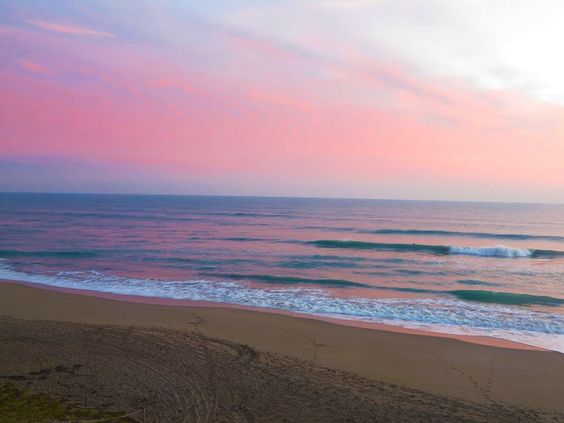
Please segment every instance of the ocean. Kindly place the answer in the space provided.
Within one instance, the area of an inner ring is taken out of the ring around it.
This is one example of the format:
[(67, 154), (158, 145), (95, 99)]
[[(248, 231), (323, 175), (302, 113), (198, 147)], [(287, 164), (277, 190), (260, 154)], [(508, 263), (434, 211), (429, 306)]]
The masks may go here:
[(327, 318), (373, 322), (446, 333), (492, 336), (564, 352), (564, 205), (285, 198), (76, 194), (20, 194), (0, 193), (0, 278), (52, 286), (117, 294), (202, 301), (302, 313)]

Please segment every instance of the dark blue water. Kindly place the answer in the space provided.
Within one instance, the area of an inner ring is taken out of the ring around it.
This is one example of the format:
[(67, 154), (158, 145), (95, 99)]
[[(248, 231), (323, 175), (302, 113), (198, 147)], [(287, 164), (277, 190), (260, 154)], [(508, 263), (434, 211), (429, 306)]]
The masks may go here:
[(210, 301), (279, 309), (347, 319), (381, 322), (436, 331), (497, 336), (564, 351), (564, 206), (554, 205), (271, 198), (33, 194), (0, 194), (0, 278), (121, 294)]

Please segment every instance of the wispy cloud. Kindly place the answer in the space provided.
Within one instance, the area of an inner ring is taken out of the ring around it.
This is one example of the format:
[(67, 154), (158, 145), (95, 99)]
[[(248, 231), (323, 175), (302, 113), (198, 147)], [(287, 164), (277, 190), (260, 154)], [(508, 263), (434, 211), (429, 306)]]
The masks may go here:
[(112, 37), (116, 34), (111, 33), (78, 26), (62, 24), (40, 20), (28, 20), (27, 22), (33, 25), (42, 29), (55, 32), (68, 34), (89, 36), (104, 37)]
[(19, 63), (22, 68), (30, 72), (37, 74), (49, 76), (53, 74), (53, 73), (52, 69), (40, 63), (34, 62), (36, 61), (27, 60), (23, 60), (19, 62)]

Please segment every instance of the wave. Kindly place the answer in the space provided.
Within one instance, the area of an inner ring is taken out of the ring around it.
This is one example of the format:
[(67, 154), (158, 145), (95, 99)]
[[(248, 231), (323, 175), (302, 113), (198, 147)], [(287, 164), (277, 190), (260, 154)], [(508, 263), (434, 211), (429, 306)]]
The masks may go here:
[[(195, 265), (192, 267), (198, 268), (198, 266), (217, 268), (218, 263), (218, 259), (209, 259), (190, 257), (144, 257), (139, 260), (145, 263), (150, 263), (172, 265), (179, 265), (181, 268), (183, 264), (190, 265)], [(220, 263), (231, 265), (254, 265), (261, 264), (261, 262), (253, 259), (243, 258), (222, 258)]]
[(204, 276), (209, 276), (229, 279), (234, 280), (255, 281), (270, 284), (291, 285), (296, 284), (311, 285), (309, 284), (319, 285), (345, 287), (361, 287), (370, 288), (371, 286), (363, 283), (340, 279), (317, 279), (285, 276), (267, 275), (245, 274), (235, 274), (231, 273), (227, 274), (217, 273), (209, 273)]
[(99, 251), (85, 250), (68, 250), (46, 251), (34, 251), (12, 250), (0, 250), (0, 257), (8, 258), (13, 257), (92, 257), (100, 255), (102, 253)]
[(267, 214), (260, 213), (242, 212), (235, 212), (231, 213), (213, 213), (215, 214), (231, 216), (244, 217), (268, 217), (271, 215)]
[(363, 233), (379, 234), (402, 235), (429, 236), (449, 236), (479, 238), (516, 240), (534, 240), (557, 241), (564, 241), (564, 237), (560, 236), (544, 235), (517, 234), (513, 233), (500, 233), (478, 232), (449, 231), (447, 230), (429, 230), (407, 229), (378, 229), (380, 230), (359, 231)]
[(490, 286), (495, 286), (500, 285), (492, 282), (490, 282), (484, 281), (476, 279), (461, 279), (457, 281), (460, 284), (469, 285), (473, 285), (473, 286), (477, 285)]
[(306, 255), (304, 256), (295, 255), (287, 257), (287, 260), (280, 261), (275, 264), (279, 267), (294, 269), (309, 269), (332, 268), (360, 268), (365, 267), (367, 259), (362, 257), (344, 257), (332, 255)]
[(478, 247), (471, 247), (449, 246), (449, 253), (454, 254), (473, 255), (487, 257), (524, 258), (522, 257), (541, 258), (549, 258), (564, 257), (564, 251), (548, 250), (540, 250), (530, 249), (514, 248), (501, 245), (500, 246)]
[(282, 213), (271, 213), (249, 212), (209, 212), (204, 215), (210, 216), (208, 215), (220, 216), (241, 217), (245, 217), (268, 218), (277, 218), (296, 219), (300, 217), (292, 214)]
[(223, 238), (212, 238), (210, 239), (221, 241), (245, 242), (265, 242), (269, 243), (274, 242), (283, 242), (279, 239), (265, 238), (241, 237), (225, 237)]
[(427, 252), (436, 254), (445, 255), (449, 253), (449, 246), (417, 244), (387, 243), (382, 243), (362, 241), (340, 240), (317, 240), (315, 241), (307, 241), (306, 244), (314, 245), (320, 248), (335, 248), (344, 249), (367, 250), (381, 250), (406, 252)]
[(516, 248), (501, 245), (495, 246), (471, 247), (439, 245), (392, 243), (383, 243), (363, 241), (341, 240), (318, 240), (314, 241), (307, 241), (306, 244), (312, 245), (322, 248), (332, 248), (362, 250), (377, 250), (407, 252), (424, 252), (437, 255), (470, 255), (486, 257), (517, 258), (529, 257), (534, 258), (545, 258), (564, 257), (564, 251), (546, 250), (540, 250)]
[(557, 306), (564, 305), (564, 299), (547, 296), (532, 295), (503, 292), (480, 290), (454, 290), (448, 292), (462, 300), (511, 305), (534, 305)]
[(526, 249), (508, 247), (499, 245), (501, 246), (481, 247), (472, 247), (450, 246), (448, 248), (450, 254), (455, 254), (472, 255), (488, 257), (504, 257), (508, 258), (523, 257), (529, 257), (533, 255), (534, 251)]
[(389, 286), (379, 286), (371, 285), (359, 282), (341, 279), (307, 278), (287, 276), (227, 273), (205, 273), (204, 276), (207, 276), (231, 280), (251, 281), (269, 284), (284, 285), (313, 285), (337, 287), (355, 287), (366, 288), (399, 292), (418, 293), (445, 293), (442, 291), (420, 288)]
[(532, 257), (537, 258), (549, 258), (564, 257), (564, 251), (546, 250), (532, 250), (533, 252)]
[(305, 226), (297, 227), (297, 229), (310, 230), (319, 230), (331, 232), (360, 232), (354, 227), (344, 227), (324, 226), (309, 225)]
[(31, 274), (14, 270), (0, 263), (0, 279), (16, 280), (66, 288), (86, 290), (124, 295), (203, 301), (285, 310), (313, 315), (378, 322), (410, 327), (419, 327), (454, 333), (485, 335), (501, 334), (507, 339), (521, 340), (526, 335), (532, 344), (551, 348), (555, 345), (562, 345), (564, 334), (564, 316), (556, 313), (542, 312), (504, 305), (470, 302), (455, 298), (386, 298), (340, 297), (332, 295), (322, 289), (298, 287), (276, 288), (271, 289), (246, 286), (235, 281), (183, 280), (164, 280), (129, 278), (98, 272), (64, 272), (54, 275)]
[(149, 214), (145, 213), (141, 214), (131, 213), (111, 213), (81, 212), (45, 212), (33, 210), (28, 212), (23, 212), (32, 215), (43, 215), (55, 217), (82, 218), (126, 220), (130, 221), (134, 220), (141, 221), (172, 221), (187, 222), (201, 220), (193, 216), (177, 216), (153, 214)]
[[(564, 299), (547, 296), (524, 294), (482, 290), (449, 290), (445, 291), (421, 288), (409, 287), (385, 286), (378, 286), (342, 279), (324, 279), (295, 277), (289, 276), (267, 275), (228, 273), (208, 273), (204, 276), (209, 276), (234, 280), (251, 281), (269, 284), (284, 285), (313, 285), (337, 287), (358, 287), (400, 292), (415, 293), (440, 294), (451, 294), (463, 300), (470, 301), (508, 305), (533, 305), (556, 306), (564, 305)], [(479, 281), (479, 284), (487, 285), (487, 282)]]

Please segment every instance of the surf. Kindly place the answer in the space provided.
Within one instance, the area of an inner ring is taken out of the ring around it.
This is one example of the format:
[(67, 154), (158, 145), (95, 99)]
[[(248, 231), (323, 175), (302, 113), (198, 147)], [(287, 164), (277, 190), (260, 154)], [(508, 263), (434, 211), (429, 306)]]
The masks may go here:
[(502, 245), (478, 247), (469, 247), (453, 245), (438, 245), (398, 243), (385, 243), (364, 241), (346, 240), (317, 240), (313, 241), (306, 241), (306, 244), (315, 246), (319, 248), (349, 249), (358, 250), (377, 250), (403, 252), (420, 252), (438, 255), (467, 255), (485, 257), (514, 258), (545, 258), (564, 257), (564, 251), (546, 250), (540, 250), (521, 248), (516, 248)]
[(203, 301), (282, 310), (308, 314), (386, 323), (410, 327), (414, 325), (436, 326), (448, 331), (461, 330), (465, 333), (490, 334), (492, 330), (504, 332), (506, 339), (519, 339), (525, 332), (534, 337), (538, 346), (551, 342), (549, 337), (560, 337), (564, 335), (564, 318), (561, 314), (535, 311), (501, 304), (491, 304), (487, 302), (463, 300), (457, 297), (468, 295), (462, 291), (450, 294), (456, 297), (413, 298), (338, 297), (318, 288), (296, 287), (277, 288), (251, 287), (233, 280), (213, 281), (202, 279), (180, 280), (162, 280), (131, 278), (98, 272), (62, 272), (56, 275), (33, 274), (14, 270), (0, 263), (0, 278), (66, 288), (124, 295)]
[(454, 254), (471, 255), (487, 257), (503, 257), (507, 258), (530, 257), (534, 254), (534, 251), (527, 249), (509, 247), (501, 245), (495, 246), (473, 247), (449, 246), (449, 254)]
[(291, 285), (316, 285), (342, 287), (359, 287), (370, 288), (370, 285), (359, 282), (341, 279), (309, 278), (287, 276), (269, 275), (245, 274), (240, 274), (230, 273), (226, 274), (220, 273), (208, 273), (203, 275), (234, 280), (239, 280), (264, 283), (268, 284)]

